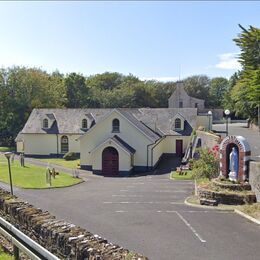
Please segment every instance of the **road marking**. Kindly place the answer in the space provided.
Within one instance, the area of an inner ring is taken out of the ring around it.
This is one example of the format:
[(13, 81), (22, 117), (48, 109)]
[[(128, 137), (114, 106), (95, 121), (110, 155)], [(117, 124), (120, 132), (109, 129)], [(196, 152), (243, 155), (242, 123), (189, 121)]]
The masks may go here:
[(232, 213), (232, 214), (235, 212), (231, 211), (195, 211), (189, 210), (191, 211), (182, 211), (180, 212), (195, 213), (213, 213), (216, 214), (214, 213), (223, 214), (228, 214)]
[(144, 197), (141, 195), (125, 195), (121, 194), (123, 195), (119, 194), (113, 194), (112, 197)]
[(202, 238), (197, 232), (191, 225), (180, 213), (176, 211), (176, 213), (179, 217), (185, 224), (194, 234), (202, 243), (206, 243), (206, 240), (202, 239)]
[(144, 202), (140, 201), (122, 201), (116, 202), (106, 201), (102, 203), (107, 204), (172, 204), (181, 205), (185, 203), (181, 202), (169, 202), (161, 201), (163, 202), (157, 201), (147, 201), (149, 202), (145, 201)]
[(165, 193), (186, 193), (190, 191), (182, 190), (157, 190), (154, 192)]
[(128, 211), (121, 210), (119, 210), (114, 212), (118, 213), (126, 213)]
[(120, 192), (127, 192), (129, 190), (120, 190)]

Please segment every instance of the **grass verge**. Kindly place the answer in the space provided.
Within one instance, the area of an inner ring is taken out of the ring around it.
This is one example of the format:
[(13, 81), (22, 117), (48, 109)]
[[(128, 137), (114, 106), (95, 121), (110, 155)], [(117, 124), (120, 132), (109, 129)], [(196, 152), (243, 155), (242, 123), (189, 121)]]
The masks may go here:
[[(49, 184), (46, 184), (46, 169), (47, 168), (28, 164), (26, 164), (26, 167), (21, 167), (16, 159), (11, 165), (11, 169), (13, 185), (23, 188), (50, 188)], [(64, 187), (73, 185), (78, 183), (82, 181), (82, 180), (78, 178), (74, 178), (70, 175), (62, 172), (60, 172), (55, 179), (52, 178), (52, 187)], [(0, 181), (7, 183), (9, 183), (9, 177), (7, 160), (3, 156), (0, 160)]]
[(172, 171), (170, 177), (171, 179), (182, 180), (190, 180), (194, 179), (192, 177), (192, 171), (190, 170), (186, 170), (188, 171), (183, 171), (181, 176), (180, 173), (176, 171)]
[(258, 202), (259, 203), (249, 204), (243, 205), (238, 207), (237, 209), (250, 216), (260, 221), (260, 203)]
[(9, 254), (4, 252), (1, 246), (0, 247), (0, 259), (3, 260), (13, 260), (14, 259), (12, 255)]
[(0, 146), (0, 152), (14, 151), (17, 149), (14, 147)]
[(61, 158), (46, 158), (42, 159), (38, 159), (45, 162), (49, 162), (50, 164), (54, 164), (59, 165), (64, 167), (69, 168), (75, 169), (80, 162), (80, 160), (79, 159), (75, 160), (67, 161), (65, 159)]

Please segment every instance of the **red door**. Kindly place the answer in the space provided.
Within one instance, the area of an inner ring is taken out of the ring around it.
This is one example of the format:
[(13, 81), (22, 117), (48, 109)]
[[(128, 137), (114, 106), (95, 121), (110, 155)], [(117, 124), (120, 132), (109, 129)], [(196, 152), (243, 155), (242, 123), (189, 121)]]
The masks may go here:
[(119, 160), (118, 153), (116, 149), (112, 147), (108, 147), (104, 149), (102, 155), (102, 173), (105, 175), (118, 175), (119, 167)]
[(183, 154), (183, 140), (176, 140), (176, 155), (178, 156), (182, 156)]

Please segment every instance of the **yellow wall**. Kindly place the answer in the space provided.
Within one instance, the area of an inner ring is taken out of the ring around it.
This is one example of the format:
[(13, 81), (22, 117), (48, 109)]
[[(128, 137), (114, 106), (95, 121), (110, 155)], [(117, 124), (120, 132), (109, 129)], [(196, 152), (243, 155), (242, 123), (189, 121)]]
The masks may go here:
[[(80, 144), (81, 164), (84, 165), (93, 165), (93, 157), (88, 153), (99, 145), (106, 141), (107, 139), (116, 135), (118, 136), (130, 145), (136, 150), (134, 157), (134, 165), (141, 166), (146, 166), (146, 154), (147, 144), (154, 143), (150, 140), (141, 132), (127, 120), (125, 118), (115, 111), (102, 121), (100, 121), (94, 128), (92, 132), (90, 129), (90, 132), (85, 134), (80, 140)], [(112, 133), (112, 120), (115, 118), (119, 119), (120, 123), (120, 133)]]
[(124, 151), (118, 146), (112, 143), (108, 145), (106, 144), (101, 145), (99, 148), (92, 153), (91, 154), (91, 159), (93, 163), (92, 166), (93, 170), (101, 170), (102, 168), (102, 153), (105, 148), (109, 146), (112, 147), (113, 147), (118, 151), (119, 157), (119, 171), (130, 171), (132, 168), (131, 163), (131, 159), (130, 154), (129, 154)]
[[(43, 155), (56, 154), (57, 152), (57, 136), (54, 134), (23, 134), (24, 146), (24, 150), (25, 154), (39, 155)], [(80, 149), (80, 142), (75, 140), (81, 135), (75, 135), (69, 134), (71, 135), (65, 135), (68, 137), (69, 141), (69, 151), (71, 152), (75, 152), (79, 153)], [(60, 148), (61, 150), (60, 144), (61, 136), (64, 136), (62, 135), (58, 135), (58, 153), (60, 153)], [(17, 150), (18, 152), (22, 152), (20, 142), (17, 142)]]
[[(186, 149), (188, 144), (189, 144), (190, 137), (188, 136), (166, 136), (161, 142), (154, 147), (153, 152), (153, 166), (155, 165), (160, 158), (160, 156), (164, 153), (176, 153), (176, 140), (183, 140), (183, 153), (185, 153), (185, 149)], [(151, 158), (150, 154), (152, 153), (149, 153), (149, 166), (150, 164)]]
[(24, 147), (23, 141), (17, 141), (16, 146), (16, 151), (19, 153), (24, 152), (23, 148), (24, 150), (23, 146)]

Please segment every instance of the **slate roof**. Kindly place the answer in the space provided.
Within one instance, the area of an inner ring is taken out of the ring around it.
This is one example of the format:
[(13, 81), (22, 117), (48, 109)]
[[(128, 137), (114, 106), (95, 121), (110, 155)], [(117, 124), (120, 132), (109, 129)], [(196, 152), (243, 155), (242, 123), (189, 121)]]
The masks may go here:
[[(118, 111), (142, 132), (155, 141), (164, 135), (190, 135), (192, 130), (196, 125), (197, 109), (191, 108), (117, 108)], [(40, 134), (84, 134), (86, 130), (81, 129), (82, 119), (86, 118), (91, 121), (91, 127), (97, 123), (115, 109), (87, 109), (34, 109), (31, 114), (22, 130), (19, 134), (35, 133)], [(183, 131), (176, 131), (172, 130), (174, 122), (173, 118), (178, 112), (185, 118), (184, 129)], [(42, 120), (47, 117), (54, 121), (49, 129), (42, 129)]]
[(111, 139), (117, 143), (117, 144), (121, 146), (130, 153), (133, 154), (137, 151), (118, 136), (116, 135), (114, 135)]

